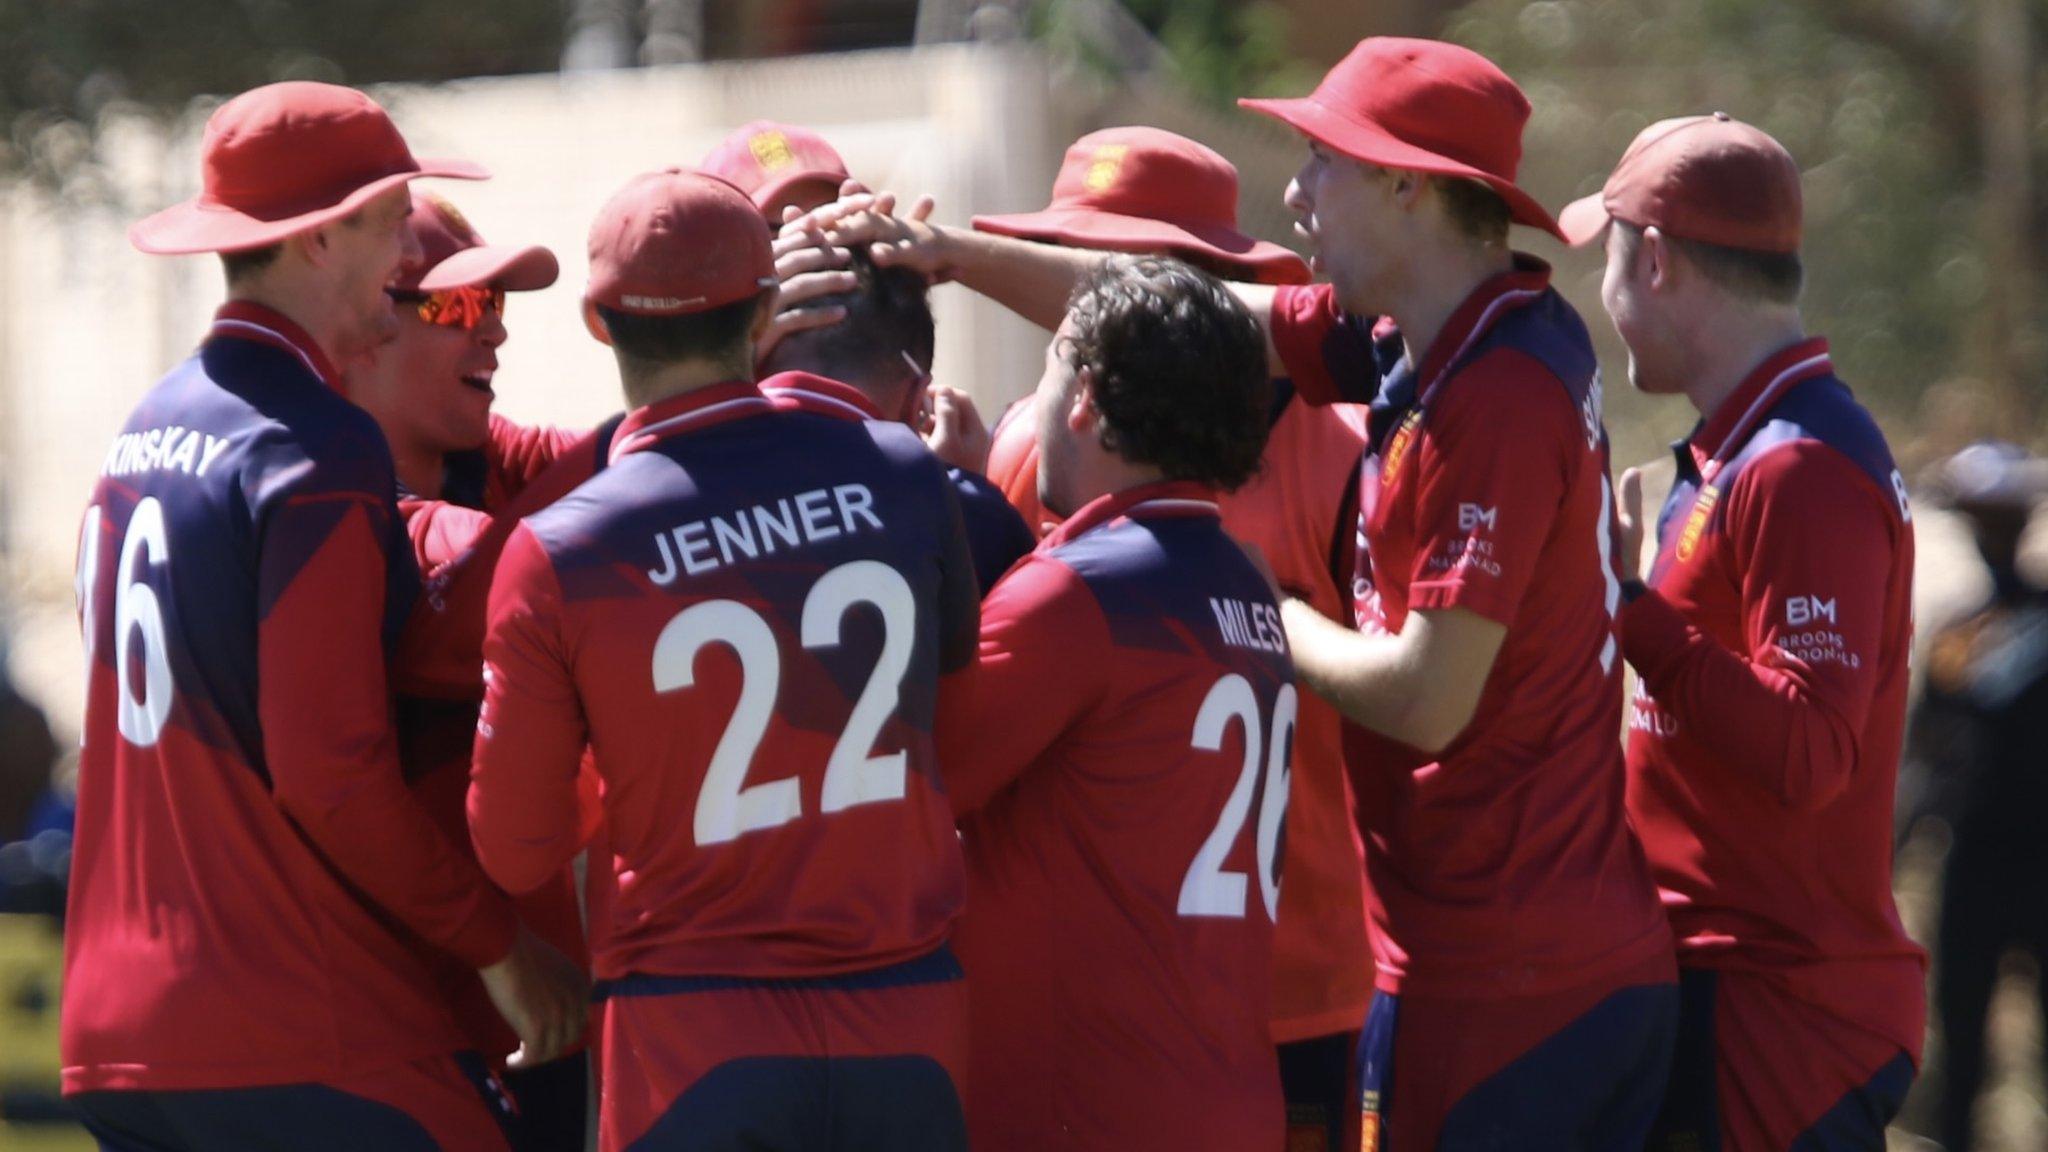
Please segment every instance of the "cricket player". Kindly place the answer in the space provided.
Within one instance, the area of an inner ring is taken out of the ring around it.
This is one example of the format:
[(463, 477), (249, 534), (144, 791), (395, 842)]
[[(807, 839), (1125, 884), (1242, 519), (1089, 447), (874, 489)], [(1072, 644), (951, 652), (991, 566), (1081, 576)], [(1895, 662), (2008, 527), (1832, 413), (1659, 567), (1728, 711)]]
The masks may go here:
[[(1684, 1004), (1671, 1085), (1650, 1146), (1660, 1149), (1881, 1149), (1922, 1054), (1926, 957), (1903, 930), (1891, 891), (1893, 808), (1908, 685), (1914, 533), (1904, 483), (1878, 427), (1835, 374), (1825, 341), (1805, 335), (1800, 317), (1802, 198), (1795, 161), (1766, 133), (1720, 113), (1662, 121), (1639, 134), (1600, 192), (1566, 210), (1566, 234), (1577, 244), (1606, 240), (1603, 301), (1630, 353), (1630, 380), (1648, 394), (1684, 394), (1701, 419), (1674, 448), (1678, 478), (1658, 522), (1656, 554), (1645, 580), (1626, 583), (1619, 621), (1623, 653), (1640, 675), (1627, 743), (1630, 814), (1643, 839), (1677, 940)], [(1629, 522), (1640, 525), (1638, 488), (1623, 484)]]
[[(907, 269), (877, 279), (870, 265), (800, 271), (784, 279), (778, 324), (758, 342), (764, 377), (801, 367), (814, 376), (870, 394), (856, 406), (865, 410), (880, 402), (884, 415), (924, 431), (932, 423), (935, 406), (942, 415), (972, 404), (952, 389), (929, 386), (933, 344), (925, 284)], [(726, 180), (750, 196), (771, 226), (835, 200), (852, 179), (840, 154), (819, 134), (801, 127), (761, 119), (736, 128), (704, 157), (702, 171)], [(974, 558), (979, 586), (985, 591), (1036, 539), (1019, 521), (1000, 492), (982, 474), (985, 461), (966, 468), (948, 460), (948, 475), (955, 487)], [(802, 350), (783, 351), (782, 343), (821, 327), (832, 333), (796, 339)], [(922, 381), (907, 391), (902, 389), (906, 364)], [(804, 387), (815, 396), (817, 379)], [(947, 420), (948, 436), (959, 436)]]
[[(838, 309), (844, 317), (834, 324), (788, 334), (761, 358), (762, 391), (773, 400), (805, 410), (859, 419), (888, 420), (915, 428), (929, 406), (930, 365), (934, 350), (934, 329), (925, 280), (909, 268), (877, 269), (865, 255), (851, 254), (852, 291), (816, 298), (811, 306)], [(979, 588), (985, 592), (1036, 544), (1034, 535), (1000, 492), (975, 473), (948, 465), (947, 472), (959, 503)]]
[[(545, 246), (489, 245), (449, 200), (414, 187), (412, 223), (422, 254), (403, 265), (387, 292), (399, 305), (398, 335), (347, 368), (349, 397), (374, 417), (392, 450), (399, 482), (398, 504), (424, 583), (395, 649), (390, 678), (397, 700), (400, 761), (410, 785), (446, 834), (467, 852), (469, 843), (465, 804), (477, 712), (482, 697), (481, 648), (486, 600), (497, 551), (521, 512), (536, 510), (589, 477), (603, 462), (609, 434), (515, 424), (492, 411), (498, 350), (509, 336), (504, 319), (508, 293), (537, 291), (555, 283), (559, 262)], [(587, 1070), (580, 1047), (547, 1065), (501, 1071), (517, 1102), (522, 1149), (580, 1149), (587, 1129)], [(587, 968), (587, 948), (571, 870), (565, 868), (551, 881), (513, 901), (521, 921), (579, 966)], [(512, 1050), (512, 1039), (473, 972), (442, 958), (429, 956), (459, 1021), (482, 1052), (495, 1056)]]
[(108, 453), (82, 525), (78, 585), (88, 676), (62, 1010), (65, 1090), (89, 1129), (109, 1148), (506, 1149), (509, 1099), (450, 1015), (420, 954), (422, 941), (474, 969), (523, 1042), (512, 1063), (545, 1062), (582, 1032), (582, 973), (518, 925), (511, 907), (405, 789), (393, 739), (384, 663), (418, 581), (395, 507), (392, 459), (373, 419), (343, 398), (337, 365), (392, 337), (397, 320), (384, 289), (401, 262), (418, 255), (406, 185), (420, 176), (483, 177), (473, 164), (416, 160), (383, 110), (358, 91), (322, 84), (284, 82), (227, 101), (207, 124), (200, 195), (134, 225), (130, 239), (145, 253), (221, 253), (229, 294), (199, 350), (145, 394)]
[[(1286, 865), (1275, 932), (1273, 1032), (1288, 1104), (1290, 1152), (1339, 1148), (1351, 1113), (1347, 1070), (1371, 996), (1372, 975), (1364, 909), (1360, 850), (1349, 820), (1339, 715), (1329, 704), (1309, 692), (1300, 701), (1285, 829)], [(1243, 234), (1237, 227), (1238, 174), (1228, 160), (1198, 142), (1154, 127), (1107, 128), (1081, 137), (1068, 149), (1047, 207), (1036, 212), (974, 218), (977, 231), (1074, 248), (1173, 255), (1228, 281), (1269, 284), (1306, 283), (1309, 269), (1293, 251)], [(1355, 534), (1357, 477), (1366, 442), (1366, 409), (1358, 404), (1309, 405), (1281, 378), (1268, 409), (1268, 443), (1258, 473), (1241, 488), (1218, 497), (1226, 532), (1259, 548), (1283, 585), (1335, 618), (1348, 612)], [(994, 434), (988, 474), (1029, 520), (1047, 532), (1060, 521), (1037, 500), (1038, 450), (1034, 402), (1028, 397), (1006, 411)]]
[(970, 1132), (982, 1152), (1156, 1148), (1207, 1150), (1279, 1148), (1284, 1136), (1283, 1104), (1270, 1033), (1271, 951), (1297, 694), (1276, 607), (1262, 574), (1223, 530), (1215, 494), (1242, 484), (1258, 466), (1270, 393), (1256, 321), (1215, 279), (1171, 259), (1111, 259), (1083, 283), (1049, 348), (1038, 392), (1042, 493), (1049, 508), (1072, 514), (994, 588), (984, 605), (974, 719), (943, 745), (941, 762), (968, 858), (969, 904), (957, 940), (971, 992)]
[(955, 499), (940, 465), (911, 430), (895, 424), (778, 408), (754, 383), (755, 339), (773, 317), (777, 297), (769, 231), (752, 202), (719, 179), (669, 169), (633, 179), (603, 207), (591, 231), (587, 319), (616, 355), (630, 411), (598, 476), (517, 526), (496, 565), (484, 651), (487, 687), (468, 802), (472, 836), (485, 869), (510, 892), (545, 882), (581, 847), (577, 766), (588, 744), (602, 788), (606, 924), (593, 930), (602, 1019), (600, 1145), (609, 1149), (963, 1149), (966, 990), (948, 942), (965, 887), (958, 839), (937, 773), (934, 742), (967, 699), (979, 600)]

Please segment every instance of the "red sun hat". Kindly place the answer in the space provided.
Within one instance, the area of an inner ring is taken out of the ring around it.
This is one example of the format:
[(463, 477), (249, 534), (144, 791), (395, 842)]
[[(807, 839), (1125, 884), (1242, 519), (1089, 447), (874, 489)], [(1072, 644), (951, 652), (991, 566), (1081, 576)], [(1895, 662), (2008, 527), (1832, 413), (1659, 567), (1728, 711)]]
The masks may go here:
[(601, 208), (590, 230), (588, 245), (590, 277), (586, 293), (586, 322), (600, 342), (610, 342), (595, 306), (634, 315), (669, 316), (699, 313), (749, 298), (777, 284), (770, 231), (758, 210), (735, 186), (712, 175), (673, 168), (635, 176)]
[(1797, 253), (1802, 237), (1803, 203), (1798, 166), (1785, 148), (1765, 132), (1721, 112), (1662, 121), (1643, 129), (1625, 152), (1600, 193), (1573, 202), (1559, 216), (1566, 242), (1579, 247), (1599, 237), (1611, 219), (1620, 219), (1639, 228), (1656, 227), (1672, 236), (1725, 247), (1780, 254)]
[(752, 199), (758, 209), (764, 209), (788, 190), (802, 183), (827, 184), (832, 195), (850, 175), (842, 156), (821, 136), (804, 128), (758, 119), (744, 125), (730, 133), (704, 157), (699, 170), (732, 184)]
[(1531, 105), (1514, 81), (1488, 59), (1464, 47), (1426, 39), (1376, 37), (1364, 39), (1330, 71), (1309, 97), (1294, 99), (1239, 99), (1239, 106), (1279, 119), (1335, 151), (1384, 168), (1471, 179), (1489, 186), (1507, 202), (1513, 221), (1563, 237), (1553, 216), (1515, 183), (1521, 155), (1521, 136)]
[(225, 102), (209, 119), (202, 142), (202, 190), (198, 196), (134, 223), (128, 238), (138, 250), (155, 254), (230, 252), (262, 247), (342, 218), (385, 191), (420, 177), (486, 179), (486, 169), (463, 161), (416, 159), (385, 111), (365, 93), (346, 87), (312, 82), (283, 82), (254, 89)]
[(1034, 213), (974, 216), (972, 226), (981, 231), (1080, 248), (1192, 256), (1239, 270), (1245, 278), (1264, 283), (1305, 283), (1312, 277), (1304, 260), (1287, 248), (1252, 238), (1237, 229), (1238, 171), (1227, 159), (1202, 144), (1173, 133), (1150, 127), (1115, 127), (1084, 135), (1067, 150), (1047, 208)]
[(459, 209), (437, 194), (414, 187), (410, 222), (422, 249), (422, 258), (401, 268), (392, 286), (397, 289), (430, 292), (474, 286), (495, 286), (511, 291), (533, 291), (551, 286), (559, 277), (559, 264), (553, 253), (544, 246), (487, 245)]

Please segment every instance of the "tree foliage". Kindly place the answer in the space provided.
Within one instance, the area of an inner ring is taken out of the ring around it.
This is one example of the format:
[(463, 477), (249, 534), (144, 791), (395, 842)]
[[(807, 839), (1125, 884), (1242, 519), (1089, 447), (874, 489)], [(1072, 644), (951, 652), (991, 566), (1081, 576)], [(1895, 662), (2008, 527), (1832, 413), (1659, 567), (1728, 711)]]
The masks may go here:
[[(2017, 0), (2031, 18), (2029, 82), (2009, 93), (1984, 92), (1974, 63), (1981, 47), (1976, 6), (1879, 0), (1477, 0), (1451, 19), (1445, 34), (1498, 60), (1529, 89), (1536, 110), (1526, 149), (1541, 185), (1591, 193), (1638, 130), (1663, 117), (1721, 109), (1759, 125), (1786, 144), (1806, 173), (1809, 326), (1832, 337), (1838, 359), (1861, 391), (1903, 417), (1930, 386), (1968, 375), (2035, 395), (2044, 384), (2031, 369), (2044, 318), (2020, 315), (2004, 329), (1987, 323), (2009, 296), (2040, 301), (2041, 243), (2048, 238), (2048, 199), (2038, 195), (2048, 169), (2048, 103), (2043, 102), (2041, 35), (2048, 32), (2048, 2)], [(1986, 154), (1985, 120), (2002, 100), (2020, 101), (2030, 115), (2034, 195), (2026, 243), (1987, 224), (1986, 203), (1996, 190)]]
[(91, 163), (92, 128), (109, 112), (174, 115), (196, 96), (230, 93), (279, 79), (317, 79), (360, 84), (393, 81), (426, 81), (553, 69), (562, 49), (564, 8), (558, 0), (0, 0), (0, 122), (9, 128), (0, 146), (0, 173), (26, 174), (63, 182)]

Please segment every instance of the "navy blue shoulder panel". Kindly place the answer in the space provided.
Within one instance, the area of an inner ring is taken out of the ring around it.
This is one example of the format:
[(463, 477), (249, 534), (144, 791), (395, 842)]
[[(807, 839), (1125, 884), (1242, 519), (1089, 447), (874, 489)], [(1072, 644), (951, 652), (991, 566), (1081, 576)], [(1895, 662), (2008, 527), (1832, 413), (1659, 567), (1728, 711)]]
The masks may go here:
[(1895, 462), (1880, 427), (1838, 378), (1830, 374), (1812, 378), (1792, 386), (1768, 413), (1740, 451), (1724, 466), (1718, 483), (1725, 487), (1733, 482), (1741, 467), (1770, 449), (1791, 440), (1808, 439), (1827, 445), (1852, 462), (1884, 492), (1894, 491)]
[(1555, 289), (1546, 288), (1539, 298), (1502, 316), (1472, 349), (1465, 362), (1471, 364), (1490, 352), (1504, 348), (1513, 349), (1542, 363), (1567, 390), (1574, 404), (1583, 404), (1598, 374), (1598, 359), (1584, 321)]
[(1100, 606), (1114, 642), (1120, 647), (1192, 654), (1198, 650), (1223, 665), (1237, 660), (1224, 645), (1217, 624), (1215, 601), (1227, 599), (1246, 604), (1272, 604), (1271, 590), (1240, 548), (1211, 516), (1165, 516), (1119, 519), (1087, 532), (1050, 553), (1083, 579)]

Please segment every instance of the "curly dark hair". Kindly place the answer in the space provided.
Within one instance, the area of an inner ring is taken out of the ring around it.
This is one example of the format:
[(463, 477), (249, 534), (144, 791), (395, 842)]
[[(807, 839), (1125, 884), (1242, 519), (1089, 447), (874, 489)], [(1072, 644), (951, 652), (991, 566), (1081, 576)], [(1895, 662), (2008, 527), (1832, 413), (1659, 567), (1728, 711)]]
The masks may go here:
[(1094, 406), (1104, 419), (1103, 445), (1127, 460), (1159, 467), (1169, 479), (1195, 481), (1233, 492), (1257, 474), (1267, 440), (1272, 393), (1263, 335), (1255, 317), (1218, 278), (1173, 258), (1118, 256), (1103, 262), (1078, 285), (1068, 305), (1072, 333), (1058, 352), (1071, 368), (1091, 370)]

